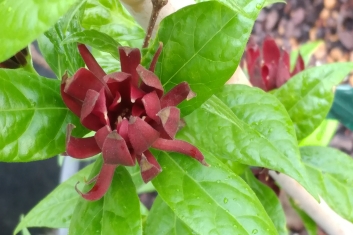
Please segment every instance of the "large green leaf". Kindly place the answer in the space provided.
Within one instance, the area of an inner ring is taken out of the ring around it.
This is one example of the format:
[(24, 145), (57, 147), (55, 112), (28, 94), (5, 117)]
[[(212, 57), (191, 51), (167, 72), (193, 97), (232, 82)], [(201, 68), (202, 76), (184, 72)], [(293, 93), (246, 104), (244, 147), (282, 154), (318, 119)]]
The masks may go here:
[(247, 170), (244, 175), (245, 180), (253, 190), (264, 207), (267, 213), (272, 220), (276, 228), (279, 235), (288, 235), (288, 231), (286, 227), (287, 222), (286, 221), (285, 212), (284, 214), (283, 208), (279, 199), (272, 189), (265, 185), (255, 178), (254, 174), (249, 170)]
[(158, 196), (154, 201), (152, 208), (147, 219), (146, 224), (144, 228), (144, 234), (147, 235), (185, 235), (198, 234), (194, 232), (194, 231), (178, 218), (177, 218), (175, 214), (163, 200)]
[[(117, 234), (130, 234), (128, 235), (142, 234), (142, 223), (140, 209), (140, 202), (136, 193), (136, 189), (127, 170), (123, 166), (119, 166), (116, 170), (110, 188), (103, 198), (97, 201), (91, 202), (81, 198), (79, 199), (73, 214), (69, 231), (70, 235), (94, 235)], [(100, 169), (102, 164), (101, 157), (97, 162), (89, 178), (96, 176)], [(88, 190), (87, 185), (84, 190), (84, 191)]]
[[(258, 1), (249, 0), (244, 1), (238, 1), (239, 8), (235, 11), (220, 3), (216, 2), (206, 2), (193, 5), (186, 7), (167, 17), (161, 22), (157, 36), (150, 52), (155, 50), (161, 40), (164, 46), (156, 68), (156, 73), (159, 77), (166, 91), (183, 81), (187, 81), (197, 96), (191, 100), (183, 103), (179, 106), (184, 116), (198, 107), (213, 94), (221, 89), (223, 85), (231, 76), (237, 68), (245, 47), (255, 19), (260, 9), (255, 8)], [(151, 57), (151, 53), (147, 53), (143, 64), (147, 65)]]
[(40, 160), (52, 157), (65, 151), (65, 141), (66, 127), (68, 123), (72, 123), (77, 127), (74, 134), (83, 135), (86, 131), (79, 122), (79, 119), (66, 107), (61, 98), (59, 91), (60, 81), (52, 80), (30, 73), (22, 71), (0, 69), (0, 76), (0, 161), (11, 162), (22, 162)]
[(294, 129), (292, 122), (282, 104), (273, 96), (257, 88), (248, 87), (243, 85), (228, 85), (224, 87), (223, 91), (212, 97), (191, 114), (185, 117), (186, 125), (179, 134), (179, 138), (185, 139), (200, 147), (204, 148), (211, 152), (217, 153), (217, 157), (249, 165), (265, 167), (271, 169), (284, 173), (295, 179), (316, 197), (315, 191), (307, 177), (305, 168), (301, 162)]
[(298, 140), (300, 140), (304, 138), (314, 131), (321, 123), (328, 113), (333, 101), (333, 95), (332, 86), (339, 84), (349, 72), (353, 70), (353, 63), (335, 63), (312, 68), (304, 71), (296, 75), (285, 84), (274, 92), (274, 94), (286, 108), (295, 126)]
[(308, 171), (309, 177), (318, 188), (320, 196), (325, 200), (330, 207), (349, 221), (353, 222), (353, 170), (353, 161), (352, 157), (345, 154), (338, 150), (327, 147), (303, 147), (301, 149), (302, 159)]
[(278, 234), (272, 222), (254, 193), (250, 188), (240, 177), (236, 175), (219, 160), (215, 156), (203, 149), (199, 149), (203, 152), (207, 162), (212, 166), (206, 167), (189, 157), (175, 153), (155, 152), (163, 171), (152, 181), (157, 190), (159, 195), (174, 212), (178, 218), (182, 221), (197, 234), (250, 234), (273, 235)]
[(122, 6), (120, 1), (104, 0), (88, 0), (85, 7), (84, 16), (82, 22), (82, 26), (87, 29), (94, 29), (104, 33), (110, 36), (122, 44), (137, 47), (141, 47), (142, 43), (145, 33), (142, 29)]
[(58, 79), (61, 79), (63, 75), (66, 71), (72, 76), (80, 67), (84, 67), (85, 65), (78, 51), (76, 42), (66, 43), (68, 44), (61, 44), (69, 34), (80, 32), (82, 29), (80, 23), (80, 19), (82, 16), (83, 9), (83, 5), (84, 1), (82, 1), (72, 7), (53, 27), (38, 38), (38, 42), (41, 52), (51, 68), (56, 75)]
[(108, 35), (104, 33), (100, 32), (96, 30), (85, 30), (83, 31), (74, 33), (67, 37), (62, 43), (64, 44), (71, 43), (75, 43), (77, 42), (85, 44), (97, 49), (101, 51), (107, 52), (117, 59), (119, 59), (118, 46), (119, 48), (120, 44)]
[(75, 191), (75, 184), (88, 174), (92, 169), (93, 163), (77, 173), (69, 179), (61, 184), (57, 187), (48, 195), (35, 206), (25, 217), (15, 229), (15, 235), (24, 228), (27, 227), (42, 227), (61, 228), (65, 228), (69, 227), (70, 221), (74, 210), (74, 206), (79, 198), (79, 194)]
[(3, 0), (0, 4), (0, 22), (1, 20), (0, 29), (1, 34), (0, 37), (1, 44), (0, 51), (0, 61), (7, 59), (36, 39), (41, 34), (50, 28), (77, 0), (57, 0), (45, 1), (23, 0), (10, 1), (8, 0)]

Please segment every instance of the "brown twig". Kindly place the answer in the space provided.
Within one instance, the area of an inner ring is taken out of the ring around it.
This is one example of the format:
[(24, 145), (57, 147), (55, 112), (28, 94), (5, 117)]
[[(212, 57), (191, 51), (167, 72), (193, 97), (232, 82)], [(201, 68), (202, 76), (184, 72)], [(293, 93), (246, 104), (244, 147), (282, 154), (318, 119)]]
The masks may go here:
[(157, 20), (157, 18), (161, 10), (168, 2), (168, 0), (151, 0), (153, 6), (151, 16), (149, 22), (145, 39), (144, 38), (143, 48), (145, 48), (148, 46), (150, 39), (152, 35), (153, 30)]

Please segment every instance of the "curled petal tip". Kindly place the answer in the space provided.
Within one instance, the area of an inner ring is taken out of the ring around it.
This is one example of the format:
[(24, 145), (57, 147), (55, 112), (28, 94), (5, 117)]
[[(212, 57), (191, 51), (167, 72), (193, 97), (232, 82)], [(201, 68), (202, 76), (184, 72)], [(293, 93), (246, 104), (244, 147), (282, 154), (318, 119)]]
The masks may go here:
[(211, 167), (210, 166), (204, 159), (200, 161), (201, 164), (207, 167)]
[(186, 98), (187, 101), (197, 96), (197, 94), (191, 90), (190, 90)]

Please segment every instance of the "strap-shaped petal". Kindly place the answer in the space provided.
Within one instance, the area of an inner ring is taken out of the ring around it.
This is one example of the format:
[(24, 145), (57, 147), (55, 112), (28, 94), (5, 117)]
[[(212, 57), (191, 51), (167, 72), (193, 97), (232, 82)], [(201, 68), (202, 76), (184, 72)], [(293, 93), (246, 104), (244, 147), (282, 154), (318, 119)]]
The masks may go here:
[(100, 80), (90, 71), (84, 68), (80, 68), (73, 76), (73, 77), (63, 80), (65, 84), (64, 92), (78, 100), (83, 101), (85, 98), (86, 94), (89, 89), (94, 90), (98, 92), (104, 87), (104, 83)]
[(71, 124), (68, 124), (67, 128), (66, 137), (66, 153), (70, 156), (77, 159), (83, 159), (91, 157), (101, 152), (101, 151), (94, 137), (81, 138), (77, 138), (70, 135), (75, 126)]
[(162, 97), (160, 102), (161, 104), (161, 108), (164, 108), (168, 106), (176, 106), (180, 103), (185, 100), (189, 100), (197, 95), (191, 90), (191, 89), (188, 83), (187, 82), (183, 82), (174, 87)]
[(274, 39), (270, 37), (266, 37), (263, 44), (263, 59), (265, 64), (269, 64), (275, 62), (276, 64), (280, 60), (281, 54), (281, 53)]
[(93, 90), (88, 90), (82, 107), (80, 118), (82, 124), (89, 129), (96, 131), (102, 127), (109, 124), (109, 120), (107, 114), (106, 101), (105, 96), (104, 89), (101, 89), (101, 91), (97, 92)]
[(158, 97), (162, 97), (164, 90), (162, 85), (158, 77), (152, 72), (144, 68), (143, 66), (139, 65), (138, 65), (136, 69), (137, 72), (141, 79), (140, 89), (147, 93), (154, 91), (157, 93)]
[(293, 76), (302, 71), (305, 69), (305, 64), (303, 58), (300, 53), (299, 53), (294, 69), (292, 73), (291, 72), (291, 76)]
[(277, 70), (277, 66), (273, 61), (272, 63), (266, 64), (263, 65), (261, 71), (261, 76), (266, 88), (266, 91), (268, 91), (276, 88), (276, 80)]
[(150, 116), (150, 118), (158, 123), (159, 121), (157, 114), (161, 109), (160, 102), (160, 100), (155, 91), (149, 93), (144, 96), (143, 96), (142, 100), (141, 100), (144, 107), (146, 113), (149, 118)]
[(154, 73), (156, 64), (161, 53), (163, 48), (163, 42), (159, 42), (159, 46), (153, 57), (152, 61), (150, 65), (149, 70)]
[(105, 140), (103, 145), (102, 152), (103, 158), (105, 163), (110, 164), (117, 164), (127, 166), (134, 166), (135, 162), (131, 156), (131, 155), (124, 139), (118, 134), (116, 130), (112, 131), (114, 132), (109, 133)]
[(248, 71), (249, 77), (251, 77), (254, 75), (254, 71), (255, 67), (260, 67), (260, 59), (259, 61), (260, 54), (260, 50), (259, 46), (255, 43), (254, 38), (250, 37), (245, 53), (246, 63)]
[(170, 140), (159, 138), (152, 144), (152, 148), (153, 148), (165, 151), (176, 152), (189, 156), (197, 160), (201, 163), (206, 166), (208, 166), (208, 165), (204, 159), (204, 157), (200, 151), (194, 146), (187, 142), (180, 140)]
[(104, 71), (97, 62), (88, 49), (85, 45), (81, 44), (79, 44), (78, 47), (80, 53), (85, 63), (90, 71), (101, 80), (106, 74)]
[(103, 147), (103, 144), (109, 133), (111, 133), (112, 130), (111, 129), (108, 125), (105, 125), (105, 126), (101, 128), (96, 132), (94, 137), (95, 137), (96, 142), (100, 149), (104, 148)]
[(159, 174), (162, 170), (159, 164), (156, 160), (152, 154), (149, 150), (146, 150), (142, 155), (138, 155), (137, 158), (138, 162), (140, 166), (141, 175), (144, 182), (146, 183), (153, 179), (153, 178)]
[(132, 85), (137, 87), (139, 82), (139, 77), (136, 71), (137, 66), (139, 65), (141, 61), (141, 57), (140, 50), (136, 48), (123, 47), (119, 47), (119, 51), (121, 66), (121, 71), (131, 75), (132, 81), (131, 80)]
[(94, 187), (86, 193), (83, 193), (77, 188), (78, 182), (75, 187), (76, 191), (85, 199), (91, 201), (99, 200), (100, 199), (104, 196), (108, 189), (111, 184), (114, 174), (117, 165), (103, 164), (99, 174), (95, 177), (96, 181)]
[(139, 155), (146, 151), (159, 136), (159, 132), (158, 132), (154, 129), (147, 123), (141, 119), (142, 118), (132, 116), (129, 121), (128, 132), (128, 136), (131, 144), (136, 154)]
[(130, 87), (131, 75), (126, 73), (120, 72), (116, 72), (114, 73), (108, 74), (104, 77), (104, 81), (106, 81), (107, 86), (112, 95), (116, 94), (118, 91), (124, 101), (125, 100), (129, 100), (130, 99), (129, 92)]
[(169, 138), (174, 139), (174, 138), (176, 134), (179, 129), (180, 125), (180, 110), (177, 108), (173, 106), (170, 106), (163, 109), (157, 114), (161, 120), (162, 126), (164, 130), (169, 137)]
[(124, 118), (123, 120), (122, 118), (122, 120), (117, 127), (117, 131), (120, 136), (125, 140), (128, 146), (129, 146), (128, 129), (129, 122), (128, 120)]
[(65, 104), (75, 115), (79, 117), (81, 112), (82, 105), (82, 101), (80, 101), (70, 95), (69, 95), (64, 91), (65, 87), (65, 82), (67, 78), (67, 74), (65, 74), (62, 79), (61, 87), (60, 88), (61, 96)]

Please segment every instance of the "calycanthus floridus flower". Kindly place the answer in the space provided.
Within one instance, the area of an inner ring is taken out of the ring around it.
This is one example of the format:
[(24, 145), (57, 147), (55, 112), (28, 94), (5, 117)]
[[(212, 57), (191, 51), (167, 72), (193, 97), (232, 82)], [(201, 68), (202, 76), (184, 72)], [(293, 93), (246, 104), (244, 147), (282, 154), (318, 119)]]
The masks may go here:
[(192, 98), (194, 94), (186, 82), (180, 83), (165, 94), (161, 82), (154, 73), (154, 68), (163, 46), (158, 49), (151, 63), (149, 70), (140, 65), (141, 55), (139, 50), (121, 46), (119, 49), (122, 72), (117, 72), (107, 75), (98, 64), (85, 45), (80, 44), (78, 49), (88, 68), (81, 68), (71, 77), (64, 76), (61, 87), (61, 93), (63, 100), (70, 110), (79, 117), (82, 124), (87, 128), (96, 132), (94, 136), (85, 138), (77, 138), (70, 135), (74, 126), (70, 123), (67, 128), (66, 153), (74, 158), (83, 159), (102, 153), (103, 159), (103, 164), (99, 174), (86, 183), (96, 183), (88, 193), (83, 193), (76, 189), (81, 196), (88, 200), (98, 200), (103, 196), (110, 186), (115, 169), (119, 165), (134, 166), (137, 161), (140, 166), (143, 181), (148, 182), (161, 172), (161, 168), (149, 149), (150, 148), (181, 153), (192, 157), (203, 164), (207, 165), (201, 152), (194, 146), (184, 141), (174, 139), (176, 132), (181, 128), (183, 123), (180, 118), (180, 111), (176, 106), (184, 100)]
[(258, 87), (265, 91), (270, 91), (280, 87), (288, 81), (291, 77), (305, 69), (304, 61), (301, 55), (299, 54), (293, 71), (290, 71), (290, 57), (287, 51), (280, 49), (277, 45), (274, 39), (270, 37), (266, 37), (262, 46), (262, 52), (258, 45), (250, 38), (249, 42), (245, 51), (245, 59), (249, 76), (249, 80), (253, 86)]

